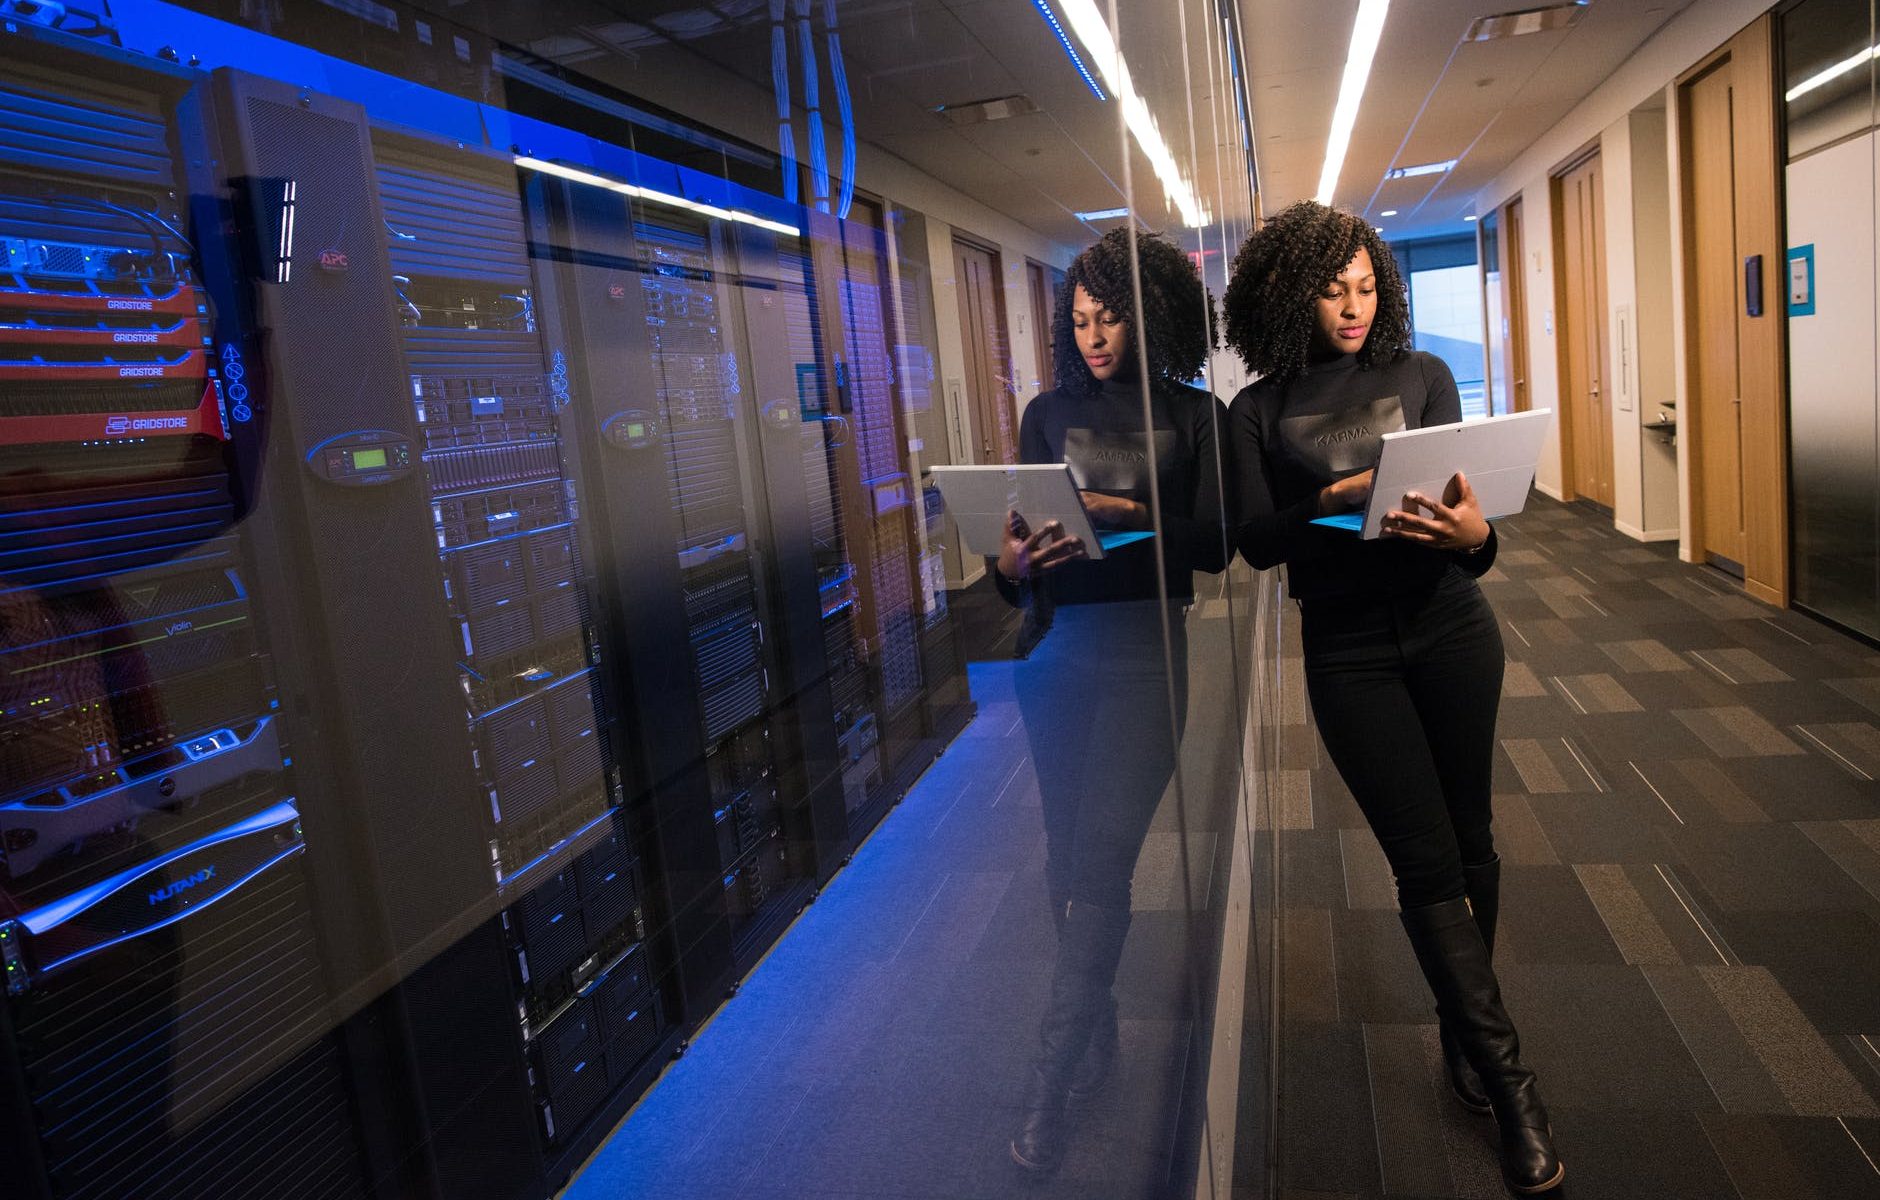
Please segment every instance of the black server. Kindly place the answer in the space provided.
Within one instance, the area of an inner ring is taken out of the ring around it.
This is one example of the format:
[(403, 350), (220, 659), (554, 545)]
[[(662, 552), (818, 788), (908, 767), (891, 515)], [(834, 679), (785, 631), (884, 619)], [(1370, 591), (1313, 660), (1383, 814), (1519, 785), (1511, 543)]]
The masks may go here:
[(440, 599), (460, 633), (463, 653), (456, 663), (480, 794), (488, 803), (491, 869), (506, 905), (498, 919), (508, 948), (540, 1133), (553, 1158), (562, 1157), (591, 1117), (640, 1073), (665, 1027), (650, 960), (640, 864), (620, 809), (626, 788), (598, 678), (604, 642), (594, 613), (601, 603), (585, 566), (580, 491), (564, 446), (563, 415), (573, 401), (565, 361), (543, 346), (515, 167), (506, 161), (381, 130), (374, 138), (376, 173), (405, 359), (443, 584)]
[(655, 788), (654, 816), (687, 995), (709, 1006), (723, 983), (762, 952), (846, 850), (834, 721), (822, 634), (822, 590), (802, 456), (802, 418), (793, 382), (779, 389), (759, 347), (776, 310), (776, 252), (769, 236), (673, 207), (632, 203), (605, 187), (565, 182), (546, 172), (534, 183), (541, 257), (561, 264), (542, 310), (578, 381), (575, 402), (593, 436), (585, 438), (608, 558), (600, 569), (617, 590), (633, 643), (619, 686), (637, 708)]
[(308, 870), (334, 849), (303, 827), (301, 783), (279, 702), (283, 670), (265, 635), (279, 615), (260, 594), (229, 433), (255, 416), (241, 370), (230, 370), (204, 288), (202, 240), (221, 232), (194, 226), (180, 169), (179, 108), (194, 102), (199, 79), (56, 35), (11, 30), (0, 52), (0, 969), (0, 1191), (28, 1198), (350, 1197), (366, 1195), (366, 1167)]
[(266, 366), (274, 421), (269, 446), (273, 581), (300, 602), (289, 641), (303, 671), (298, 702), (317, 726), (327, 813), (357, 833), (354, 886), (369, 884), (381, 913), (378, 951), (354, 951), (360, 986), (380, 988), (405, 1100), (389, 1153), (421, 1161), (420, 1185), (436, 1197), (532, 1195), (568, 1173), (651, 1072), (668, 1029), (648, 935), (645, 873), (621, 803), (628, 788), (598, 666), (608, 653), (587, 573), (579, 482), (564, 457), (568, 378), (542, 342), (513, 165), (368, 125), (358, 106), (230, 71), (218, 81), (227, 131), (223, 154), (249, 247), (242, 266), (261, 327), (254, 358)]

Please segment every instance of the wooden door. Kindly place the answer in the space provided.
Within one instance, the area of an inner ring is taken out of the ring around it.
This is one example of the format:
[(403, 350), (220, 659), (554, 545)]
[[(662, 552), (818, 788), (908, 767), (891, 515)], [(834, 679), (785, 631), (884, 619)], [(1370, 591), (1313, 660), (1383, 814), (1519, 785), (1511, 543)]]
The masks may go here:
[(1508, 323), (1508, 344), (1511, 411), (1522, 412), (1531, 410), (1531, 397), (1528, 382), (1529, 371), (1526, 290), (1527, 262), (1525, 248), (1522, 201), (1518, 197), (1505, 206), (1502, 235), (1504, 259), (1502, 278), (1505, 291), (1504, 309)]
[(1693, 501), (1697, 511), (1697, 550), (1739, 568), (1745, 559), (1746, 489), (1743, 468), (1742, 387), (1739, 343), (1734, 331), (1741, 298), (1735, 249), (1737, 216), (1732, 161), (1734, 145), (1734, 74), (1728, 57), (1684, 86), (1684, 154), (1690, 169), (1687, 185), (1687, 267), (1691, 288), (1691, 317), (1695, 323), (1689, 356)]
[(1769, 603), (1787, 604), (1789, 582), (1787, 375), (1784, 340), (1783, 235), (1780, 201), (1779, 100), (1773, 18), (1766, 13), (1676, 81), (1680, 187), (1683, 200), (1684, 332), (1688, 381), (1681, 415), (1690, 464), (1690, 547), (1696, 554), (1741, 572), (1746, 592)]
[(997, 254), (982, 247), (957, 239), (954, 243), (956, 283), (969, 406), (974, 422), (974, 461), (981, 463), (1013, 463), (1017, 461), (1017, 423), (1010, 378), (1009, 356), (1006, 351), (1003, 292)]
[(1052, 323), (1056, 300), (1045, 267), (1034, 261), (1027, 261), (1027, 278), (1032, 316), (1034, 349), (1040, 391), (1049, 391), (1055, 387), (1053, 328)]
[(1554, 179), (1560, 362), (1563, 474), (1568, 494), (1584, 497), (1610, 508), (1613, 504), (1613, 431), (1605, 381), (1608, 349), (1603, 196), (1600, 158), (1596, 153)]

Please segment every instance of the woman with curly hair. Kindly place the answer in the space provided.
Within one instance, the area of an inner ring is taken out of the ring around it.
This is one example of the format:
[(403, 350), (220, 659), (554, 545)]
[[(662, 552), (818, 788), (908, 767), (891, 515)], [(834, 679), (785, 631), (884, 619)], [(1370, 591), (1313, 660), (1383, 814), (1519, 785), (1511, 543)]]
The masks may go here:
[[(1089, 1098), (1111, 1077), (1120, 1046), (1113, 983), (1130, 920), (1131, 878), (1150, 822), (1172, 775), (1186, 702), (1184, 611), (1193, 597), (1193, 571), (1220, 572), (1227, 560), (1216, 430), (1225, 413), (1217, 399), (1184, 383), (1200, 374), (1210, 343), (1210, 301), (1189, 259), (1173, 243), (1154, 235), (1111, 232), (1078, 256), (1068, 271), (1054, 315), (1057, 387), (1032, 399), (1021, 419), (1019, 450), (1023, 463), (1068, 463), (1096, 528), (1145, 534), (1094, 559), (1054, 521), (1034, 531), (1015, 513), (994, 569), (1002, 596), (1026, 610), (1015, 683), (1040, 790), (1046, 837), (1045, 877), (1058, 944), (1038, 1053), (1011, 1155), (1025, 1169), (1045, 1174), (1059, 1166), (1067, 1130), (1067, 1101)], [(1169, 720), (1170, 670), (1174, 670), (1175, 722)], [(1164, 658), (1164, 620), (1173, 641), (1172, 661)], [(1161, 605), (1159, 577), (1165, 575), (1169, 607)], [(1134, 280), (1140, 263), (1140, 310)]]
[(1491, 830), (1492, 760), (1505, 656), (1496, 619), (1476, 582), (1495, 559), (1497, 540), (1463, 475), (1453, 477), (1442, 499), (1407, 494), (1376, 541), (1311, 523), (1316, 518), (1366, 506), (1384, 432), (1460, 422), (1457, 385), (1441, 359), (1411, 349), (1405, 289), (1390, 252), (1370, 224), (1351, 214), (1306, 201), (1284, 210), (1247, 240), (1236, 259), (1224, 309), (1227, 341), (1262, 378), (1235, 397), (1228, 417), (1239, 510), (1234, 542), (1259, 570), (1286, 564), (1288, 593), (1300, 604), (1306, 687), (1323, 744), (1380, 842), (1395, 876), (1403, 926), (1435, 998), (1450, 1084), (1461, 1104), (1498, 1120), (1502, 1170), (1511, 1189), (1526, 1194), (1550, 1190), (1564, 1178), (1532, 1070), (1526, 1068), (1490, 962), (1499, 902), (1499, 866)]

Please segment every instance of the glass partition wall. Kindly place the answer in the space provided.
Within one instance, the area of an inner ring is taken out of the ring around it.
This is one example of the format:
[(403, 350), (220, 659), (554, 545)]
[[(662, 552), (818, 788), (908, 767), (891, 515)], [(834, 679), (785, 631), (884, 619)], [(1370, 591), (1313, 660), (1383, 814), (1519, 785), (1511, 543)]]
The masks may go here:
[(1253, 150), (1232, 5), (813, 0), (525, 4), (328, 0), (16, 5), (0, 38), (0, 1192), (33, 1200), (834, 1196), (1226, 1197), (1267, 1186), (1275, 887), (1293, 692), (1274, 579), (1232, 561), (1219, 421), (1246, 372), (1219, 344), (1215, 306), (1256, 207)]

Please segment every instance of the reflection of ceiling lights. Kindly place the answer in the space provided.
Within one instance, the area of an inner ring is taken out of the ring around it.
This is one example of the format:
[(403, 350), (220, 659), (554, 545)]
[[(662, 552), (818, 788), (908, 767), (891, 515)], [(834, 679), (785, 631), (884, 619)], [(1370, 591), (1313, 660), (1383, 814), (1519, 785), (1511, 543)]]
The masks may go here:
[(1858, 68), (1876, 58), (1880, 58), (1880, 44), (1866, 49), (1821, 71), (1789, 89), (1785, 94), (1785, 101), (1790, 102)]
[(1383, 210), (1379, 215), (1384, 218), (1390, 218), (1398, 215), (1398, 210), (1391, 209), (1393, 210)]
[(1128, 216), (1129, 211), (1128, 207), (1116, 207), (1102, 210), (1074, 212), (1074, 216), (1081, 221), (1088, 222), (1123, 218)]
[(1394, 169), (1386, 173), (1384, 179), (1389, 180), (1404, 179), (1445, 173), (1453, 169), (1459, 161), (1453, 159), (1434, 163), (1429, 163)]
[(1320, 204), (1332, 204), (1338, 181), (1387, 14), (1390, 0), (1361, 0), (1354, 28), (1329, 136), (1316, 198)]
[(1034, 4), (1050, 28), (1072, 63), (1089, 88), (1100, 101), (1108, 98), (1079, 55), (1049, 4), (1047, 0), (1034, 0)]
[(1184, 225), (1191, 228), (1206, 226), (1211, 218), (1192, 185), (1182, 174), (1147, 105), (1138, 92), (1115, 39), (1093, 0), (1061, 0), (1067, 21), (1090, 54), (1104, 80), (1121, 105), (1125, 123), (1162, 186), (1168, 201), (1178, 210)]
[(802, 231), (797, 227), (766, 219), (752, 214), (694, 201), (652, 189), (643, 188), (579, 169), (519, 154), (513, 161), (517, 166), (576, 182), (603, 188), (636, 199), (683, 209), (711, 217), (754, 226), (789, 236), (797, 236)]
[(1463, 222), (1473, 223), (1478, 221), (1479, 217), (1473, 214), (1463, 216)]

